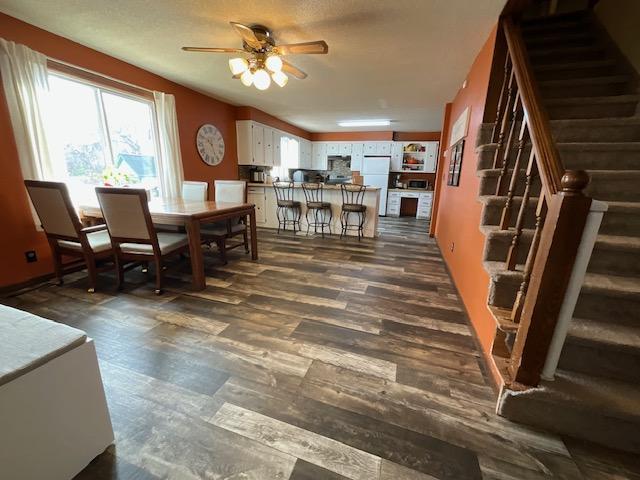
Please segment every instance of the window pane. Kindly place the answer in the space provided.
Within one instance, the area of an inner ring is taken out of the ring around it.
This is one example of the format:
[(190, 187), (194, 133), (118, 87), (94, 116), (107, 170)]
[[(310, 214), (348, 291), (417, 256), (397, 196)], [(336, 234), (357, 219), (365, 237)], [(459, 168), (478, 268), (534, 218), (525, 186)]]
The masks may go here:
[(96, 88), (69, 80), (52, 74), (49, 78), (51, 95), (48, 111), (47, 136), (53, 161), (73, 192), (92, 191), (92, 186), (101, 183), (103, 170), (110, 161), (106, 149), (98, 102), (98, 92)]
[(114, 162), (114, 166), (120, 172), (127, 175), (129, 184), (142, 184), (155, 195), (159, 195), (159, 178), (158, 165), (153, 125), (152, 108), (150, 102), (140, 101), (103, 91), (102, 95)]

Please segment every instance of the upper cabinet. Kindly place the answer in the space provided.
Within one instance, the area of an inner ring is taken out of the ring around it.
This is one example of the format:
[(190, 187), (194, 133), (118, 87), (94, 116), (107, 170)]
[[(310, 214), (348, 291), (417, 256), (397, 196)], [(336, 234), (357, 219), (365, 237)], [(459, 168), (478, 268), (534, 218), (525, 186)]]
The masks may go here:
[(326, 170), (328, 162), (327, 160), (329, 147), (330, 143), (328, 142), (313, 142), (312, 157), (312, 162), (311, 169), (316, 170)]
[(241, 120), (236, 122), (237, 146), (238, 165), (266, 166), (277, 166), (281, 165), (281, 140), (283, 133), (276, 129), (248, 120)]
[(437, 166), (438, 150), (439, 142), (435, 141), (429, 142), (394, 142), (394, 146), (392, 149), (391, 171), (397, 172), (435, 173)]

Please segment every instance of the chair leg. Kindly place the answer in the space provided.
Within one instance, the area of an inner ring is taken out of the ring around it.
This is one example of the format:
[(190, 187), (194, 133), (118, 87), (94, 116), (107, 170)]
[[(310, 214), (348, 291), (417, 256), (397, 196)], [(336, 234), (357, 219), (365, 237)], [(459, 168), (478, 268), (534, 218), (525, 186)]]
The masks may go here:
[(97, 273), (95, 261), (92, 255), (86, 254), (85, 257), (85, 262), (87, 267), (89, 286), (88, 290), (87, 288), (88, 293), (94, 293), (96, 288), (97, 278)]
[(122, 259), (118, 256), (116, 254), (115, 260), (116, 270), (117, 290), (121, 290), (123, 288), (124, 280), (124, 271)]
[(220, 258), (224, 266), (225, 265), (227, 264), (226, 251), (226, 240), (223, 238), (216, 241), (219, 251)]
[(56, 247), (53, 253), (54, 271), (58, 286), (62, 286), (64, 282), (63, 275), (62, 262), (61, 255)]
[(247, 254), (250, 252), (248, 238), (248, 233), (246, 228), (244, 232), (243, 231), (243, 236), (245, 252)]
[(306, 234), (308, 237), (309, 233), (310, 227), (309, 219), (308, 215), (310, 210), (308, 207), (307, 210), (305, 214), (305, 218), (307, 223), (307, 230)]
[(156, 277), (155, 292), (158, 296), (162, 294), (163, 280), (163, 274), (164, 272), (161, 258), (155, 258), (154, 261), (156, 272)]

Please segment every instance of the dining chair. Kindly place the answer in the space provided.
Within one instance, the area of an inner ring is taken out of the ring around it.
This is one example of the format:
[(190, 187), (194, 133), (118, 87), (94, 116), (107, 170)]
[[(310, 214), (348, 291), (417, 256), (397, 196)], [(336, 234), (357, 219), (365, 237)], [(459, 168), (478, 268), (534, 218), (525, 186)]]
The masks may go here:
[[(61, 182), (25, 180), (25, 185), (32, 203), (39, 218), (52, 252), (54, 267), (54, 272), (59, 285), (63, 285), (63, 270), (62, 255), (83, 259), (87, 269), (89, 285), (88, 293), (95, 292), (98, 272), (113, 268), (114, 253), (106, 225), (99, 225), (88, 227), (83, 227), (73, 206), (66, 184)], [(109, 261), (110, 265), (100, 265), (105, 261)]]
[(155, 293), (159, 295), (162, 291), (163, 281), (163, 261), (170, 255), (182, 253), (188, 250), (188, 238), (186, 234), (177, 232), (164, 232), (156, 231), (149, 210), (147, 197), (145, 189), (102, 187), (96, 187), (96, 192), (103, 216), (110, 235), (115, 254), (117, 271), (118, 289), (124, 284), (124, 261), (147, 262), (153, 261), (156, 271)]
[(183, 181), (182, 188), (182, 199), (185, 201), (206, 201), (208, 197), (208, 183), (199, 181)]
[[(217, 244), (221, 260), (225, 264), (227, 263), (226, 252), (233, 249), (244, 245), (245, 252), (249, 254), (248, 232), (246, 224), (246, 219), (243, 217), (210, 224), (204, 224), (201, 229), (201, 234), (205, 242), (209, 243), (214, 242)], [(243, 180), (214, 180), (214, 198), (216, 203), (237, 203), (241, 204), (247, 202), (247, 182)], [(229, 246), (227, 240), (239, 235), (243, 235), (243, 242)]]

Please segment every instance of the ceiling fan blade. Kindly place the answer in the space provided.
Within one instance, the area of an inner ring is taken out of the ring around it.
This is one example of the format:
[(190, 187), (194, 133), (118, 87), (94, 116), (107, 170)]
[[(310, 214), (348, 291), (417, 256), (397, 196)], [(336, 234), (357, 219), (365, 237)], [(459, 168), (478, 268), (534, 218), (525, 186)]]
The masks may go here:
[(182, 47), (182, 50), (187, 51), (199, 52), (218, 53), (246, 53), (245, 50), (234, 48), (219, 48), (197, 47)]
[(283, 60), (283, 64), (282, 71), (283, 71), (290, 74), (299, 79), (303, 79), (307, 78), (307, 74), (303, 71), (288, 62)]
[(276, 46), (274, 49), (279, 55), (310, 54), (328, 54), (328, 46), (326, 42), (322, 40), (319, 41), (314, 41), (301, 43), (281, 45)]
[(263, 45), (261, 41), (257, 38), (255, 34), (251, 28), (247, 26), (240, 23), (234, 22), (230, 22), (235, 31), (240, 35), (246, 44), (255, 49), (261, 49)]

